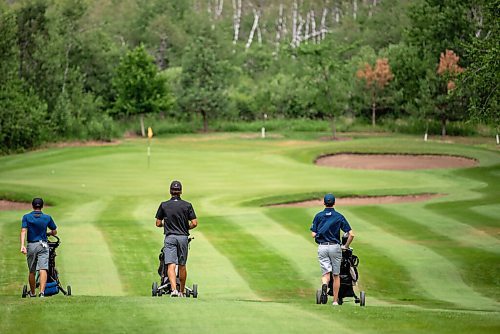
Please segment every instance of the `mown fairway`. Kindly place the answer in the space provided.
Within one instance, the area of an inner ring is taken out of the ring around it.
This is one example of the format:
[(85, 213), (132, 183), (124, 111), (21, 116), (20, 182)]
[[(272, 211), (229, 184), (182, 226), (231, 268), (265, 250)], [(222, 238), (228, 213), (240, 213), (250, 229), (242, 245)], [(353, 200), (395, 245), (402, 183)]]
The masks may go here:
[[(316, 333), (332, 330), (349, 333), (417, 333), (500, 332), (500, 153), (493, 147), (427, 142), (412, 137), (366, 138), (336, 142), (289, 139), (263, 140), (235, 134), (214, 134), (153, 139), (151, 165), (147, 167), (146, 140), (128, 140), (117, 146), (57, 148), (0, 158), (0, 197), (30, 200), (34, 196), (42, 196), (50, 206), (43, 211), (54, 216), (62, 242), (58, 252), (57, 264), (63, 285), (71, 284), (74, 297), (60, 295), (42, 300), (21, 299), (21, 289), (28, 279), (25, 258), (19, 252), (19, 234), (22, 211), (0, 211), (0, 232), (4, 240), (0, 259), (0, 333), (17, 333), (54, 330), (60, 332), (112, 332), (291, 333)], [(314, 293), (320, 282), (315, 246), (310, 237), (309, 228), (313, 215), (322, 208), (272, 208), (259, 206), (264, 203), (308, 198), (311, 193), (320, 194), (331, 190), (337, 195), (439, 193), (447, 195), (428, 202), (369, 206), (338, 207), (358, 233), (353, 245), (360, 260), (360, 287), (367, 292), (367, 308), (348, 303), (338, 308), (315, 304)], [(173, 178), (183, 181), (185, 199), (193, 203), (199, 219), (199, 228), (195, 230), (188, 266), (189, 284), (199, 283), (199, 299), (151, 298), (151, 283), (157, 280), (158, 253), (162, 245), (162, 231), (154, 226), (154, 217), (159, 203), (167, 198), (168, 186)], [(348, 170), (314, 166), (312, 162), (317, 155), (336, 152), (438, 153), (469, 156), (480, 160), (480, 167), (459, 170), (383, 171)]]

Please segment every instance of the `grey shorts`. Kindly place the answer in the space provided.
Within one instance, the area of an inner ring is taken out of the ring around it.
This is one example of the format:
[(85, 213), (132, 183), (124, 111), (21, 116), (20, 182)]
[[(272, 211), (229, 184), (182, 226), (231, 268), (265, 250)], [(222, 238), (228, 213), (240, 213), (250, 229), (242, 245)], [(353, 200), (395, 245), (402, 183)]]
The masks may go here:
[(338, 275), (340, 272), (340, 268), (342, 256), (342, 252), (341, 247), (338, 243), (333, 245), (318, 245), (318, 258), (323, 276), (331, 271), (334, 275)]
[(27, 243), (27, 259), (28, 267), (31, 274), (39, 270), (48, 270), (49, 254), (49, 249), (47, 244), (45, 242), (46, 247), (43, 247), (41, 242)]
[(164, 260), (165, 264), (173, 263), (180, 265), (186, 265), (188, 254), (188, 236), (180, 235), (169, 235), (165, 237), (164, 246)]

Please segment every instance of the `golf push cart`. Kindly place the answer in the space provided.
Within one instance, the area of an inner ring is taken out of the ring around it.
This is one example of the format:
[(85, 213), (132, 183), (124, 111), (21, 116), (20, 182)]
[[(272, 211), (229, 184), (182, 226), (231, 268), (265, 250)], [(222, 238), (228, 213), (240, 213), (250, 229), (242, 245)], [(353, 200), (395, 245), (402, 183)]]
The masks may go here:
[[(361, 291), (359, 298), (354, 292), (353, 288), (357, 283), (359, 277), (357, 267), (359, 263), (359, 258), (353, 254), (353, 248), (343, 249), (340, 270), (340, 286), (339, 291), (338, 304), (342, 305), (345, 297), (353, 297), (355, 303), (360, 304), (360, 306), (365, 306), (365, 291)], [(321, 289), (316, 290), (316, 304), (327, 304), (328, 295), (333, 296), (333, 276), (331, 272), (327, 295), (322, 297)], [(346, 245), (347, 237), (345, 233), (342, 239), (342, 245)]]
[[(47, 276), (47, 280), (44, 293), (44, 296), (51, 296), (57, 294), (61, 291), (64, 295), (71, 296), (72, 293), (70, 284), (65, 291), (60, 282), (58, 273), (55, 262), (56, 252), (56, 248), (60, 246), (60, 241), (59, 237), (47, 234), (48, 238), (47, 244), (49, 249), (49, 262)], [(29, 294), (29, 290), (27, 285), (23, 285), (22, 298), (26, 298)], [(40, 284), (39, 279), (39, 273), (37, 270), (36, 283), (36, 287), (38, 288)], [(55, 238), (57, 241), (53, 241), (49, 238)]]
[[(173, 290), (167, 274), (167, 266), (164, 260), (164, 247), (162, 247), (160, 251), (159, 258), (159, 264), (158, 273), (160, 277), (160, 285), (155, 281), (152, 285), (152, 296), (154, 297), (156, 296), (160, 297), (163, 295), (170, 295)], [(198, 298), (198, 285), (194, 283), (190, 289), (187, 285), (183, 293), (185, 297), (189, 297)], [(179, 287), (180, 283), (179, 273), (176, 269), (177, 274), (176, 277), (176, 286)], [(190, 237), (188, 240), (188, 244), (189, 244), (194, 237)]]

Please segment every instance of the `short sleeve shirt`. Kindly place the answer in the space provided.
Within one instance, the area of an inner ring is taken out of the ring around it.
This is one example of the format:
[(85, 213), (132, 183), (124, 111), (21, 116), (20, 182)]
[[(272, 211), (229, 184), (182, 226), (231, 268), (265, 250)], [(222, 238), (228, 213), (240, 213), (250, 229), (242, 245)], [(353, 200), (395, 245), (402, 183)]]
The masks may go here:
[(27, 228), (27, 238), (28, 242), (34, 242), (42, 240), (47, 241), (46, 233), (48, 228), (52, 230), (56, 230), (57, 226), (51, 216), (40, 211), (31, 211), (33, 212), (24, 215), (22, 219), (22, 228)]
[(340, 244), (340, 230), (346, 232), (350, 232), (351, 228), (348, 222), (343, 215), (336, 211), (332, 208), (324, 208), (326, 209), (316, 214), (313, 220), (310, 230), (316, 233), (315, 241), (318, 243), (329, 242), (334, 242)]
[(183, 200), (179, 196), (174, 196), (168, 201), (162, 202), (159, 207), (156, 214), (156, 218), (164, 221), (164, 235), (184, 235), (189, 236), (189, 221), (196, 219), (196, 215), (191, 203)]

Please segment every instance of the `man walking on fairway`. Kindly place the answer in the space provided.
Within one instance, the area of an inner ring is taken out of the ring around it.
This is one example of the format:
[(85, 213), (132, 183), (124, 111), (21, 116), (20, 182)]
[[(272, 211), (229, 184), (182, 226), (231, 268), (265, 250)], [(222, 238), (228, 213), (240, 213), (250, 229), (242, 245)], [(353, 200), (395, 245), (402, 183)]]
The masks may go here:
[[(182, 193), (182, 184), (178, 181), (173, 181), (170, 186), (171, 199), (160, 204), (156, 214), (156, 226), (164, 228), (165, 239), (164, 242), (164, 260), (167, 267), (167, 274), (172, 288), (171, 297), (184, 297), (184, 293), (187, 275), (186, 265), (188, 254), (188, 242), (189, 230), (196, 228), (198, 224), (196, 215), (191, 203), (182, 200), (180, 196)], [(177, 290), (176, 277), (176, 266), (178, 267), (180, 286)]]
[[(324, 199), (325, 209), (315, 215), (311, 228), (312, 236), (318, 245), (318, 258), (322, 273), (322, 279), (321, 300), (326, 302), (327, 296), (327, 290), (330, 279), (330, 273), (333, 273), (333, 291), (334, 289), (333, 305), (338, 305), (338, 296), (340, 285), (340, 268), (342, 256), (342, 249), (348, 248), (354, 237), (354, 233), (349, 224), (343, 215), (336, 211), (333, 207), (335, 203), (335, 198), (333, 194), (325, 194)], [(348, 238), (345, 245), (341, 245), (340, 238), (340, 229), (348, 234)]]
[[(45, 288), (47, 280), (48, 265), (49, 259), (49, 250), (47, 242), (47, 234), (54, 236), (57, 234), (57, 227), (51, 216), (43, 213), (42, 210), (44, 202), (42, 198), (34, 198), (32, 202), (33, 211), (23, 216), (22, 221), (22, 225), (20, 237), (21, 245), (21, 252), (27, 256), (27, 260), (29, 272), (30, 297), (35, 297), (35, 287), (36, 289), (35, 274), (39, 270), (39, 275), (40, 291), (39, 296), (44, 297)], [(27, 247), (25, 247), (25, 241), (27, 235)], [(51, 230), (48, 234), (47, 227)]]

